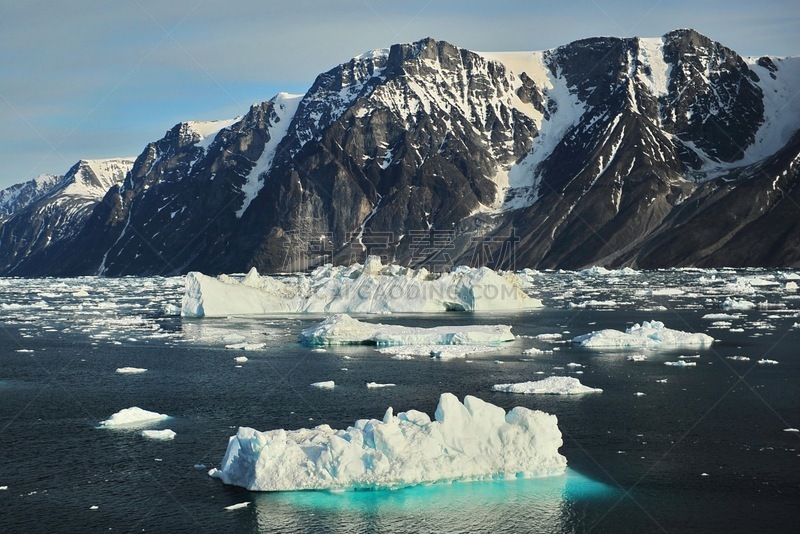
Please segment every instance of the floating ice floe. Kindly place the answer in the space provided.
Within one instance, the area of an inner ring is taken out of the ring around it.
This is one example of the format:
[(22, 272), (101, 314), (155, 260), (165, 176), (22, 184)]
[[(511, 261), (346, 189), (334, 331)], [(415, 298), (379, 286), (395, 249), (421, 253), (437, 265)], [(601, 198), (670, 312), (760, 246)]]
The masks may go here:
[(492, 387), (492, 391), (511, 393), (530, 394), (574, 395), (588, 393), (600, 393), (603, 389), (589, 387), (582, 384), (577, 378), (569, 377), (552, 376), (538, 381), (530, 381), (518, 383), (501, 384), (497, 384)]
[(366, 387), (371, 389), (376, 388), (396, 387), (396, 383), (386, 383), (368, 382), (367, 384), (366, 382)]
[(160, 440), (173, 440), (177, 434), (173, 430), (169, 429), (164, 429), (162, 430), (143, 430), (141, 433), (142, 436), (146, 438)]
[(549, 354), (554, 352), (553, 350), (547, 349), (540, 349), (536, 347), (532, 347), (523, 351), (523, 355), (532, 355)]
[(111, 428), (145, 426), (171, 417), (167, 415), (142, 409), (136, 406), (124, 409), (114, 414), (108, 419), (101, 422), (99, 426)]
[(227, 511), (232, 511), (245, 508), (250, 505), (250, 504), (249, 500), (248, 502), (245, 502), (234, 504), (223, 508)]
[(208, 473), (226, 483), (257, 491), (317, 490), (326, 489), (392, 488), (437, 482), (553, 476), (565, 473), (566, 459), (557, 452), (563, 441), (555, 416), (521, 407), (514, 408), (507, 413), (501, 408), (471, 396), (465, 397), (463, 404), (452, 393), (441, 394), (434, 421), (425, 413), (413, 410), (394, 415), (390, 407), (382, 419), (360, 420), (345, 430), (335, 430), (327, 425), (291, 431), (281, 429), (263, 432), (241, 426), (230, 440), (220, 468)]
[(266, 343), (253, 343), (244, 342), (240, 343), (236, 343), (225, 345), (225, 349), (241, 350), (250, 351), (259, 350), (265, 347)]
[(181, 314), (189, 317), (284, 313), (369, 313), (469, 311), (508, 311), (533, 309), (543, 307), (541, 301), (530, 297), (521, 290), (519, 277), (513, 274), (502, 275), (488, 268), (457, 267), (451, 273), (433, 274), (424, 269), (416, 270), (396, 265), (382, 265), (379, 256), (369, 256), (364, 265), (356, 264), (348, 267), (327, 265), (316, 269), (310, 274), (280, 279), (276, 277), (261, 276), (253, 269), (241, 280), (225, 275), (215, 278), (195, 272), (187, 274)]
[(606, 329), (593, 332), (573, 338), (572, 342), (588, 348), (654, 348), (670, 346), (682, 346), (703, 347), (711, 345), (714, 340), (711, 336), (700, 333), (689, 333), (667, 328), (661, 321), (644, 321), (641, 325), (636, 324), (623, 332), (611, 329)]
[(758, 359), (758, 364), (760, 364), (765, 365), (763, 364), (772, 365), (777, 365), (779, 362), (775, 360), (769, 359), (760, 359), (759, 361)]
[(503, 350), (504, 347), (493, 345), (406, 345), (396, 346), (384, 347), (376, 349), (379, 353), (392, 355), (401, 359), (412, 359), (416, 356), (426, 356), (439, 359), (452, 359), (463, 358), (471, 354), (493, 352)]
[(697, 366), (696, 362), (692, 362), (684, 360), (680, 360), (676, 361), (670, 361), (664, 362), (666, 366), (684, 367), (688, 367)]
[(632, 361), (639, 362), (647, 360), (647, 356), (642, 354), (634, 354), (636, 355), (631, 355), (627, 357), (627, 360)]
[(757, 305), (753, 302), (744, 299), (738, 300), (730, 297), (725, 299), (722, 304), (722, 310), (733, 310), (742, 311), (753, 310), (757, 308)]
[[(791, 432), (796, 433), (800, 432), (800, 429), (794, 428), (787, 428), (782, 430), (785, 432)], [(2, 489), (1, 487), (0, 489)]]
[(234, 361), (238, 363), (244, 363), (250, 360), (245, 356), (238, 356), (234, 358)]
[(727, 359), (737, 361), (750, 361), (750, 358), (745, 356), (741, 356), (733, 355), (735, 356), (731, 356), (727, 357)]
[(325, 381), (317, 382), (310, 384), (310, 387), (318, 388), (319, 389), (333, 389), (335, 386), (335, 382), (331, 380), (332, 381)]
[(337, 314), (316, 325), (301, 332), (299, 338), (302, 343), (313, 345), (354, 344), (397, 345), (458, 345), (497, 344), (515, 339), (510, 326), (499, 325), (444, 326), (431, 328), (411, 327), (396, 325), (388, 325), (358, 321), (345, 314)]
[(120, 367), (122, 368), (117, 368), (115, 372), (119, 374), (141, 374), (147, 372), (147, 368), (127, 367)]

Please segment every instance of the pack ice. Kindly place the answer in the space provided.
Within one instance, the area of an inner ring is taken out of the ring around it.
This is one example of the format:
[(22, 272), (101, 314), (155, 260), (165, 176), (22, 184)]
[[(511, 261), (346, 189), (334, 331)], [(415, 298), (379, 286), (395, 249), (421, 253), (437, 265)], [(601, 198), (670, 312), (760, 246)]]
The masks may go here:
[(291, 431), (281, 429), (263, 432), (241, 426), (231, 438), (220, 469), (212, 469), (208, 474), (230, 484), (257, 491), (372, 489), (392, 488), (443, 481), (555, 476), (565, 472), (566, 460), (558, 451), (563, 441), (555, 416), (521, 407), (514, 408), (507, 413), (501, 408), (471, 396), (465, 396), (463, 404), (452, 394), (444, 393), (440, 397), (433, 422), (426, 413), (412, 410), (395, 415), (389, 407), (382, 420), (359, 420), (345, 430), (335, 430), (327, 425)]
[(588, 348), (655, 348), (667, 346), (696, 347), (703, 347), (711, 345), (714, 341), (713, 337), (700, 333), (689, 333), (667, 328), (661, 321), (643, 321), (642, 325), (636, 324), (623, 332), (612, 329), (607, 329), (596, 331), (573, 338), (572, 342)]
[(444, 326), (427, 328), (364, 322), (354, 319), (346, 314), (337, 314), (316, 325), (301, 332), (299, 338), (303, 344), (313, 345), (354, 344), (372, 344), (381, 346), (396, 345), (453, 345), (496, 344), (516, 339), (508, 325), (482, 325)]
[(363, 265), (339, 266), (325, 265), (308, 274), (300, 274), (287, 277), (260, 276), (254, 268), (241, 280), (224, 274), (216, 278), (191, 271), (186, 277), (181, 315), (189, 317), (284, 313), (369, 313), (468, 311), (508, 311), (533, 309), (543, 307), (541, 301), (528, 296), (521, 290), (519, 278), (512, 274), (502, 275), (486, 267), (472, 268), (461, 266), (448, 273), (434, 274), (423, 268), (414, 269), (392, 264), (384, 266), (378, 256), (369, 256)]

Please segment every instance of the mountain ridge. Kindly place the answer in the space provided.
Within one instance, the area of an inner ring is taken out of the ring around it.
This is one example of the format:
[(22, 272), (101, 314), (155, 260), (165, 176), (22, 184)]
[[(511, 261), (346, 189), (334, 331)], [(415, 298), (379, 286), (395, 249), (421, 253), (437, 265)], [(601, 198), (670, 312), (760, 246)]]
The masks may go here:
[[(796, 229), (798, 134), (800, 107), (791, 97), (791, 89), (800, 79), (800, 58), (746, 58), (694, 31), (683, 28), (656, 38), (588, 38), (542, 52), (474, 52), (429, 38), (366, 53), (319, 75), (305, 95), (280, 95), (254, 106), (240, 118), (217, 123), (202, 136), (187, 123), (176, 124), (161, 140), (148, 144), (120, 184), (111, 187), (77, 232), (55, 247), (64, 250), (56, 267), (22, 257), (11, 267), (0, 268), (2, 274), (164, 274), (200, 270), (207, 272), (301, 270), (322, 263), (359, 261), (371, 252), (405, 264), (442, 269), (458, 263), (537, 268), (707, 266), (800, 266), (800, 240)], [(2, 235), (7, 221), (0, 226), (0, 251), (6, 251)]]

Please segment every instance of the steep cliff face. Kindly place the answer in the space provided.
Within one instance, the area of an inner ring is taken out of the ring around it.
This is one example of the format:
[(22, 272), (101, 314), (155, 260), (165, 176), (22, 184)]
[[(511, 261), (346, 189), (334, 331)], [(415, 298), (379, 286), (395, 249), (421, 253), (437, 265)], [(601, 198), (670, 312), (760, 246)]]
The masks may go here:
[(179, 124), (140, 154), (124, 181), (112, 187), (76, 232), (54, 240), (51, 250), (62, 250), (58, 264), (41, 271), (41, 260), (23, 251), (4, 263), (4, 274), (163, 274), (199, 270), (208, 272), (305, 269), (326, 261), (351, 262), (372, 253), (403, 263), (445, 268), (457, 263), (488, 264), (497, 267), (582, 267), (589, 265), (655, 267), (685, 265), (800, 265), (796, 192), (800, 106), (792, 96), (800, 81), (798, 58), (746, 58), (692, 30), (675, 30), (658, 39), (591, 38), (543, 52), (477, 53), (430, 39), (367, 53), (320, 75), (305, 95), (280, 94), (233, 121)]

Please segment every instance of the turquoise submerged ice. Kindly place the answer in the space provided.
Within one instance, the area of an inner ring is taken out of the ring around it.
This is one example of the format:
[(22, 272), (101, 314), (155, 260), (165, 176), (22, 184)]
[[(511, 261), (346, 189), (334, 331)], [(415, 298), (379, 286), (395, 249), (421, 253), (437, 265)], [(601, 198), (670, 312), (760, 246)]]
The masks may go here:
[(390, 407), (382, 420), (360, 420), (345, 430), (335, 430), (327, 425), (291, 431), (281, 429), (264, 432), (242, 427), (231, 438), (220, 468), (211, 470), (210, 474), (226, 483), (257, 491), (315, 490), (328, 489), (392, 488), (444, 481), (542, 477), (564, 474), (567, 460), (558, 452), (563, 440), (555, 416), (521, 407), (514, 408), (507, 413), (501, 408), (471, 396), (466, 396), (462, 404), (452, 393), (441, 394), (433, 422), (426, 413), (412, 410), (394, 415)]

